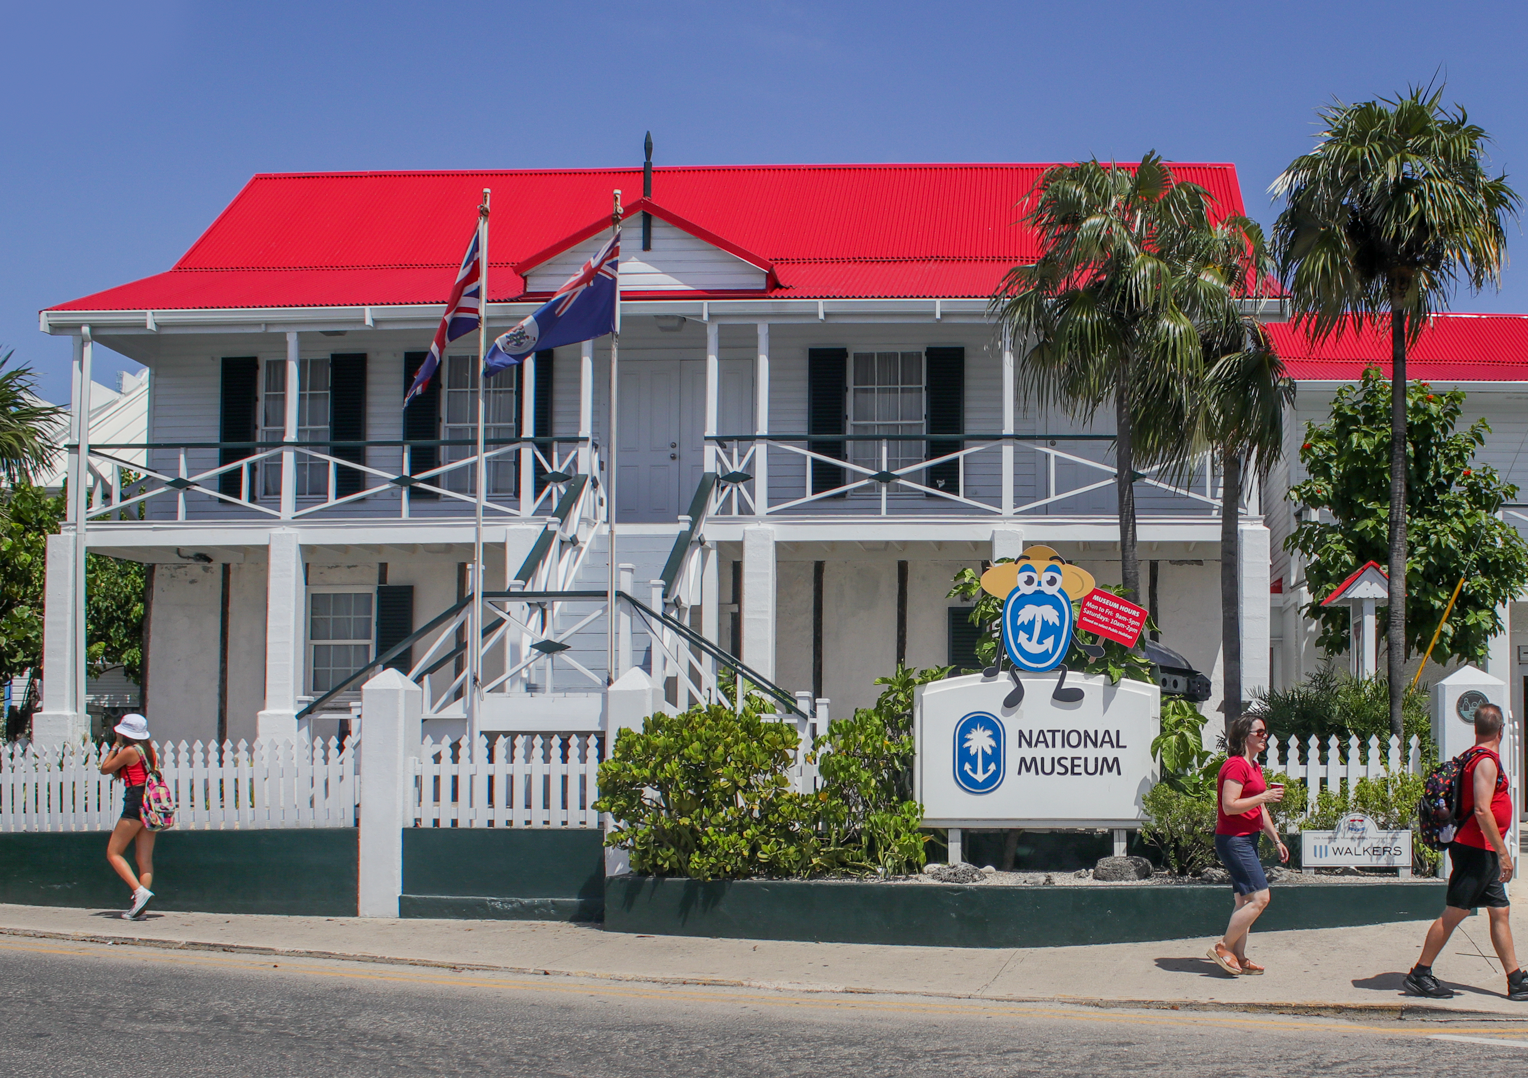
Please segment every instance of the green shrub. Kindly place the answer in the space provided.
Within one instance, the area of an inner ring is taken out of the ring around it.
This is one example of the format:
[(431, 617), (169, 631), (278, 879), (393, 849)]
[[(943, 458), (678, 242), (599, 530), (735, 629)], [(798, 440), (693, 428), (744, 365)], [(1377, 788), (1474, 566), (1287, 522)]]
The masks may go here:
[(679, 875), (700, 879), (738, 878), (756, 875), (799, 875), (819, 851), (810, 804), (794, 790), (787, 772), (799, 740), (793, 724), (762, 719), (750, 702), (740, 713), (725, 705), (698, 706), (675, 716), (659, 713), (646, 718), (642, 730), (620, 730), (611, 757), (600, 765), (598, 811), (610, 813), (616, 823), (606, 836), (607, 845), (627, 845), (635, 872), (662, 876)]
[(1405, 773), (1387, 775), (1378, 779), (1360, 778), (1351, 790), (1345, 785), (1335, 791), (1324, 789), (1318, 793), (1315, 808), (1301, 823), (1301, 830), (1332, 830), (1342, 816), (1352, 812), (1361, 812), (1370, 817), (1382, 830), (1412, 829), (1413, 869), (1424, 875), (1436, 875), (1442, 857), (1422, 844), (1415, 822), (1416, 810), (1423, 791), (1424, 777)]
[(1202, 791), (1186, 792), (1166, 782), (1157, 783), (1146, 795), (1143, 802), (1148, 818), (1141, 828), (1141, 839), (1161, 850), (1166, 867), (1176, 875), (1195, 874), (1217, 861), (1214, 845), (1216, 816), (1213, 779), (1207, 797)]
[[(1275, 690), (1261, 693), (1250, 711), (1263, 718), (1271, 734), (1284, 743), (1295, 737), (1303, 747), (1314, 734), (1325, 748), (1330, 737), (1336, 735), (1342, 744), (1341, 754), (1345, 761), (1349, 736), (1355, 735), (1364, 742), (1376, 735), (1384, 746), (1390, 737), (1388, 682), (1384, 677), (1360, 679), (1337, 673), (1329, 664), (1311, 675), (1304, 683), (1284, 691)], [(1418, 736), (1424, 757), (1435, 756), (1432, 738), (1429, 689), (1424, 684), (1406, 693), (1403, 710), (1405, 737)]]
[(1160, 733), (1151, 743), (1152, 756), (1159, 763), (1161, 780), (1186, 793), (1195, 783), (1195, 778), (1213, 754), (1203, 747), (1202, 730), (1207, 720), (1198, 710), (1193, 702), (1179, 697), (1167, 697), (1162, 700), (1160, 716)]

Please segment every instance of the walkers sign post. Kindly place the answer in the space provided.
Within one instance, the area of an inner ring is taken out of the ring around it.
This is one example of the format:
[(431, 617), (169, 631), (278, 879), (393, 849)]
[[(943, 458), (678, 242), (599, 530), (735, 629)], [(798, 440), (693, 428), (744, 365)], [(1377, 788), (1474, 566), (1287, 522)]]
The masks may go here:
[(1387, 867), (1401, 869), (1403, 875), (1410, 875), (1412, 864), (1412, 834), (1409, 828), (1400, 830), (1381, 830), (1371, 818), (1362, 813), (1351, 813), (1341, 818), (1333, 831), (1305, 831), (1301, 832), (1302, 868), (1307, 872), (1326, 867)]
[(1102, 676), (1073, 675), (1068, 683), (1079, 691), (1080, 699), (1057, 699), (1051, 690), (1053, 677), (1023, 676), (1033, 690), (1012, 706), (1005, 706), (1013, 687), (1008, 676), (969, 675), (920, 686), (915, 705), (915, 797), (923, 803), (927, 826), (980, 827), (1128, 827), (1143, 819), (1142, 800), (1157, 778), (1149, 745), (1158, 732), (1160, 692), (1157, 686), (1126, 680), (1113, 686)]

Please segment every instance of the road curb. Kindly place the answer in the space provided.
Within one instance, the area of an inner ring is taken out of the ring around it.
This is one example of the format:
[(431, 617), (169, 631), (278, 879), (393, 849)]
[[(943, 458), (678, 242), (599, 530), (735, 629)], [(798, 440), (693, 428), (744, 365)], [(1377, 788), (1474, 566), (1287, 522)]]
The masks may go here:
[(444, 969), (459, 972), (486, 972), (684, 986), (717, 987), (818, 994), (908, 996), (990, 1003), (1063, 1005), (1104, 1009), (1249, 1013), (1442, 1022), (1461, 1020), (1519, 1022), (1524, 1020), (1504, 1012), (1432, 1006), (1418, 1003), (1369, 1003), (1161, 1000), (1071, 996), (1019, 996), (772, 981), (735, 978), (651, 975), (460, 962), (313, 949), (275, 947), (87, 932), (70, 932), (0, 926), (0, 936), (79, 942), (111, 946), (135, 946), (169, 950), (202, 951)]

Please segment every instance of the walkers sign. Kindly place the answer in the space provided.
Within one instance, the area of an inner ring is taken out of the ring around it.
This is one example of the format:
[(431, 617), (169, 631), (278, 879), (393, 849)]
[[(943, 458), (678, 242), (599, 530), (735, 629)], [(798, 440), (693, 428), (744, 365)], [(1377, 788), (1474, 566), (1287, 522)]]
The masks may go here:
[(1412, 835), (1410, 829), (1388, 831), (1379, 829), (1373, 820), (1363, 813), (1352, 813), (1340, 819), (1334, 831), (1302, 831), (1302, 868), (1309, 869), (1325, 867), (1391, 867), (1409, 870), (1412, 864)]
[(1031, 690), (1012, 706), (1005, 706), (1013, 688), (1009, 676), (970, 675), (921, 686), (915, 704), (915, 797), (923, 803), (928, 826), (993, 826), (1112, 827), (1136, 825), (1142, 817), (1141, 801), (1156, 779), (1150, 744), (1157, 733), (1160, 691), (1156, 686), (1127, 680), (1113, 686), (1101, 676), (1075, 675), (1068, 681), (1080, 698), (1056, 697), (1051, 676), (1023, 677)]

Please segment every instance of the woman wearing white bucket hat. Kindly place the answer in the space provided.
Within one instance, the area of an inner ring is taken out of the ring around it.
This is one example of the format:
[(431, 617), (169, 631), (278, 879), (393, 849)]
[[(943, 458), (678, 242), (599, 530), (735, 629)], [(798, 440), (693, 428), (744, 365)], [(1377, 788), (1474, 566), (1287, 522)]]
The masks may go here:
[[(153, 872), (152, 858), (155, 833), (144, 826), (141, 819), (142, 800), (149, 766), (158, 767), (157, 755), (151, 742), (146, 717), (134, 713), (125, 715), (113, 729), (117, 736), (112, 748), (99, 764), (103, 774), (119, 774), (126, 785), (123, 814), (114, 827), (108, 843), (107, 858), (109, 864), (132, 890), (131, 907), (121, 915), (125, 919), (133, 919), (141, 915), (154, 895), (149, 888)], [(124, 855), (128, 842), (135, 839), (138, 874), (134, 874)]]

